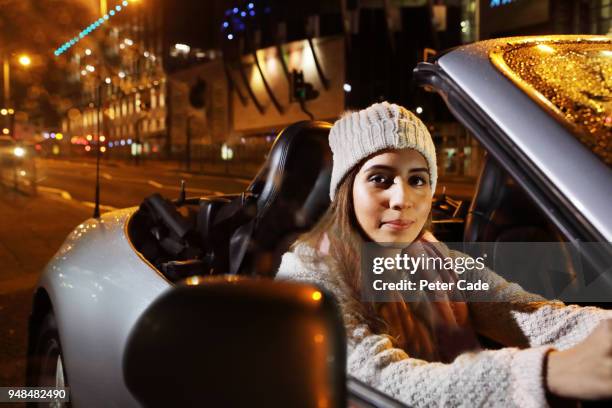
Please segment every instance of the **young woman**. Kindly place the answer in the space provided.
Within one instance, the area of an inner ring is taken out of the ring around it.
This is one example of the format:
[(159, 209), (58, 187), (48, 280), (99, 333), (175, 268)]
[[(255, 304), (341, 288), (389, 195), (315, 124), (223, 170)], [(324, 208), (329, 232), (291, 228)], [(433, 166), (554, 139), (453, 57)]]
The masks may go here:
[[(490, 284), (489, 302), (452, 301), (422, 302), (404, 302), (399, 294), (394, 302), (369, 302), (361, 300), (360, 250), (363, 242), (404, 243), (434, 242), (443, 249), (428, 230), (431, 214), (431, 203), (437, 179), (435, 146), (427, 129), (417, 117), (402, 107), (387, 103), (380, 103), (358, 112), (346, 114), (333, 125), (329, 139), (334, 159), (330, 190), (331, 206), (315, 228), (298, 239), (291, 251), (284, 255), (277, 278), (314, 282), (334, 294), (340, 305), (347, 333), (349, 374), (412, 406), (511, 406), (530, 407), (545, 406), (559, 398), (578, 399), (612, 398), (612, 319), (612, 312), (590, 307), (582, 308), (549, 301), (524, 291), (485, 268), (478, 277)], [(497, 350), (484, 350), (478, 343), (477, 334), (492, 339), (507, 347)], [(453, 257), (462, 256), (447, 249), (446, 255)]]

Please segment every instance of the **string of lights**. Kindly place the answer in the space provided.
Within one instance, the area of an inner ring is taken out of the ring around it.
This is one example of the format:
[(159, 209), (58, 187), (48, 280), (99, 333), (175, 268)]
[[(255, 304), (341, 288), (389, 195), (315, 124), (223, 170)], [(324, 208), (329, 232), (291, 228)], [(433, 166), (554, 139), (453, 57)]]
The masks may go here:
[[(245, 19), (256, 17), (257, 12), (255, 2), (249, 2), (243, 10), (237, 7), (230, 8), (225, 11), (225, 18), (221, 26), (221, 30), (228, 40), (233, 40), (236, 36), (236, 32), (243, 32), (246, 28)], [(263, 13), (268, 14), (271, 12), (271, 8), (267, 6), (263, 8)]]
[(94, 31), (103, 24), (108, 21), (118, 13), (128, 6), (130, 2), (129, 0), (124, 0), (121, 4), (116, 6), (107, 13), (92, 23), (84, 29), (76, 36), (63, 44), (54, 51), (54, 55), (57, 57), (65, 52), (75, 45), (82, 39)]

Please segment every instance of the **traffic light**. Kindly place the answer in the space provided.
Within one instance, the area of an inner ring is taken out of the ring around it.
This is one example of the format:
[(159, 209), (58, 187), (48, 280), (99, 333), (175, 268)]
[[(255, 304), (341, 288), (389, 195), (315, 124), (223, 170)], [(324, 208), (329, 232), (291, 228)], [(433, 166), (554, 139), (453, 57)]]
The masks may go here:
[(304, 78), (303, 71), (292, 70), (292, 96), (294, 100), (300, 101), (304, 101), (314, 99), (319, 96), (319, 92), (314, 88), (312, 84), (305, 82)]

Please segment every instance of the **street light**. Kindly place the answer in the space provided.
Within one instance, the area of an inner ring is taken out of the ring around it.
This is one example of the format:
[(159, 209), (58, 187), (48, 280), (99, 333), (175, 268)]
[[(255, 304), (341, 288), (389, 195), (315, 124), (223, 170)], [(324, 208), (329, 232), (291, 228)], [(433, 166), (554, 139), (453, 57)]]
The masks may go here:
[(26, 67), (30, 65), (31, 63), (31, 59), (28, 55), (24, 54), (22, 54), (19, 58), (19, 62), (21, 65)]
[[(105, 136), (101, 135), (101, 122), (104, 115), (101, 115), (102, 103), (102, 90), (103, 86), (112, 83), (111, 77), (102, 76), (103, 66), (97, 70), (92, 64), (87, 64), (81, 72), (84, 77), (88, 72), (92, 73), (94, 78), (97, 80), (96, 91), (96, 145), (95, 149), (96, 155), (96, 174), (95, 197), (95, 204), (93, 218), (100, 218), (100, 185), (99, 181), (100, 163), (101, 154), (106, 152), (106, 147), (100, 145), (106, 140)], [(84, 149), (88, 152), (91, 151), (91, 146), (87, 145)], [(92, 142), (92, 135), (87, 135), (87, 140)], [(90, 107), (94, 107), (91, 103)]]
[[(10, 92), (10, 57), (5, 55), (3, 58), (3, 62), (4, 96), (4, 106), (10, 106), (10, 101), (11, 97)], [(27, 67), (31, 64), (31, 59), (27, 54), (22, 54), (19, 58), (19, 62), (22, 66)]]
[[(9, 135), (13, 138), (15, 138), (14, 129), (15, 131), (15, 110), (9, 106), (12, 106), (10, 86), (10, 73), (11, 57), (5, 54), (3, 57), (3, 103), (4, 107), (0, 110), (0, 114), (3, 116), (9, 115), (9, 128), (2, 128), (2, 134)], [(32, 61), (30, 57), (26, 54), (21, 54), (18, 58), (19, 64), (24, 67), (29, 67)]]

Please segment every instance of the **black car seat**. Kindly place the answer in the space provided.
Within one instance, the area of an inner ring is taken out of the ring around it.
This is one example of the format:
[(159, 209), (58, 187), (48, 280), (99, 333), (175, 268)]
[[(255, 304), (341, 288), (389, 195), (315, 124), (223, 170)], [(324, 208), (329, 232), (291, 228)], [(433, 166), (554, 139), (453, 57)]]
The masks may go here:
[(299, 234), (313, 227), (329, 205), (329, 191), (332, 163), (332, 154), (327, 141), (331, 123), (304, 121), (289, 126), (278, 135), (263, 166), (245, 192), (237, 197), (223, 197), (202, 199), (198, 220), (198, 228), (205, 253), (204, 259), (210, 266), (210, 273), (258, 275), (272, 277), (278, 269), (282, 255)]
[(487, 155), (477, 182), (475, 194), (467, 214), (464, 232), (464, 242), (544, 242), (557, 241), (558, 237), (551, 231), (551, 227), (546, 218), (537, 208), (521, 188), (503, 169), (493, 158)]

